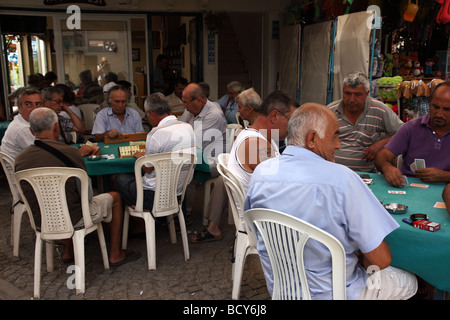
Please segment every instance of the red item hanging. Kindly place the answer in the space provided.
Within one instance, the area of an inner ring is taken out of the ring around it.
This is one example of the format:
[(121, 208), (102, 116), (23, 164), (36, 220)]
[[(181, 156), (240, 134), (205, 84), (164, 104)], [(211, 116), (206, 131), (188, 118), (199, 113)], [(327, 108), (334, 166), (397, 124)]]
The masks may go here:
[(441, 7), (437, 15), (436, 19), (437, 23), (442, 23), (444, 24), (450, 22), (450, 0), (436, 0), (440, 5), (441, 3)]

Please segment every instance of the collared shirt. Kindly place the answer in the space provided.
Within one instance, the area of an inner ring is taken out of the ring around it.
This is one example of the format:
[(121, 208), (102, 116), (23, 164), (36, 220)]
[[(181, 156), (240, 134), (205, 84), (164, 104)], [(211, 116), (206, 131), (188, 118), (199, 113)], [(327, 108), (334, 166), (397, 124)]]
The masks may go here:
[(396, 155), (402, 154), (403, 162), (401, 170), (404, 175), (415, 176), (409, 165), (414, 163), (415, 159), (424, 159), (426, 167), (434, 167), (443, 170), (450, 171), (450, 131), (447, 131), (443, 136), (439, 137), (433, 129), (429, 125), (430, 117), (428, 113), (427, 115), (408, 121), (401, 127), (390, 141), (385, 147)]
[[(257, 166), (253, 174), (243, 209), (260, 208), (275, 209), (308, 222), (336, 237), (343, 245), (346, 255), (347, 299), (357, 299), (366, 285), (367, 276), (364, 269), (358, 264), (358, 259), (355, 254), (359, 250), (364, 253), (372, 251), (380, 245), (385, 237), (399, 226), (357, 174), (345, 166), (327, 161), (307, 149), (289, 145), (279, 157), (268, 159)], [(308, 241), (304, 250), (306, 275), (309, 281), (312, 299), (331, 299), (331, 258), (327, 249), (313, 241)], [(273, 285), (273, 276), (267, 252), (261, 237), (257, 239), (257, 247), (263, 267), (269, 291), (272, 295)]]
[(30, 130), (30, 126), (29, 122), (24, 119), (20, 113), (14, 117), (13, 121), (9, 124), (2, 140), (0, 148), (2, 152), (3, 152), (15, 159), (16, 156), (26, 148), (34, 143), (35, 137)]
[(98, 112), (96, 116), (92, 131), (92, 134), (102, 134), (113, 129), (117, 129), (121, 134), (131, 133), (144, 132), (142, 124), (142, 120), (138, 112), (133, 109), (129, 107), (126, 107), (125, 116), (123, 123), (119, 119), (113, 112), (111, 107), (107, 107)]
[(221, 107), (224, 113), (224, 115), (227, 121), (227, 123), (237, 123), (236, 114), (238, 111), (238, 103), (235, 101), (231, 101), (231, 100), (228, 94), (223, 95), (220, 99), (216, 101)]
[(362, 160), (365, 150), (374, 143), (380, 140), (381, 134), (384, 133), (388, 136), (393, 135), (403, 123), (391, 108), (377, 100), (367, 97), (363, 112), (354, 124), (348, 119), (344, 112), (344, 107), (342, 99), (327, 105), (336, 115), (339, 121), (339, 139), (341, 144), (341, 148), (335, 152), (335, 162), (343, 164), (355, 171), (364, 171), (369, 172), (374, 171), (374, 163)]
[[(194, 146), (195, 140), (192, 126), (184, 122), (178, 121), (176, 117), (172, 115), (170, 115), (161, 120), (157, 127), (154, 128), (148, 133), (146, 141), (146, 155), (169, 152), (183, 151), (183, 153), (196, 154)], [(153, 171), (144, 175), (143, 179), (144, 189), (147, 190), (155, 190), (156, 185), (155, 172)], [(177, 188), (178, 194), (179, 196), (181, 193), (183, 184), (187, 176), (186, 168), (182, 168)], [(193, 170), (191, 176), (187, 178), (191, 181), (193, 174)], [(147, 167), (152, 167), (149, 163)]]
[(194, 130), (197, 147), (202, 149), (208, 160), (210, 165), (217, 162), (218, 155), (226, 151), (226, 132), (227, 124), (224, 116), (220, 109), (210, 101), (208, 100), (199, 114), (195, 116), (190, 112), (186, 110), (183, 114), (180, 120), (191, 124)]

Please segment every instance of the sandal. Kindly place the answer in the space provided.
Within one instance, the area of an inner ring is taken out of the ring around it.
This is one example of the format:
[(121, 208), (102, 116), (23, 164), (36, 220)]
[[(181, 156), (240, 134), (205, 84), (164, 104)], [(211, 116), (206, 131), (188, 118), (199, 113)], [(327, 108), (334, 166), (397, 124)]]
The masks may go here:
[(205, 242), (218, 241), (223, 239), (223, 235), (217, 236), (212, 235), (209, 231), (205, 229), (200, 233), (195, 236), (195, 237), (190, 239), (191, 243), (200, 243)]

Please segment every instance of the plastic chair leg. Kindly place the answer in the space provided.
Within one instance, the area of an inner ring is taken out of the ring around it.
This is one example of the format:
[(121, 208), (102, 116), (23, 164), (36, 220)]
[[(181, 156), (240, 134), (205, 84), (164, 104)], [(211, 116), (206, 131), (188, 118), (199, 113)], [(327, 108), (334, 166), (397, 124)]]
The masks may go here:
[(13, 246), (13, 255), (17, 257), (19, 256), (19, 249), (21, 225), (22, 218), (24, 211), (24, 205), (18, 203), (14, 209), (14, 212), (11, 218), (11, 242)]
[(105, 269), (109, 269), (109, 260), (107, 250), (106, 243), (104, 235), (103, 228), (101, 223), (99, 223), (97, 229), (97, 233), (99, 241), (102, 254), (102, 257)]
[(41, 271), (41, 267), (42, 245), (42, 241), (40, 238), (40, 234), (37, 234), (36, 237), (35, 249), (34, 270), (34, 295), (33, 293), (34, 298), (39, 299), (40, 297), (40, 291)]
[(238, 233), (235, 244), (236, 248), (235, 249), (235, 260), (232, 271), (233, 276), (232, 297), (233, 300), (238, 300), (240, 296), (241, 285), (242, 281), (243, 272), (248, 251), (249, 245), (248, 240), (240, 233)]
[(178, 216), (179, 220), (180, 230), (182, 239), (185, 261), (189, 260), (190, 256), (189, 251), (189, 246), (187, 237), (187, 233), (185, 221), (183, 212), (182, 211), (180, 207), (180, 212)]
[(72, 238), (73, 243), (74, 247), (74, 255), (76, 268), (75, 275), (75, 282), (76, 294), (83, 293), (85, 292), (85, 266), (84, 243), (84, 230), (80, 230), (75, 232)]
[(156, 250), (155, 227), (155, 223), (154, 219), (149, 215), (151, 214), (144, 214), (144, 218), (146, 231), (146, 239), (148, 263), (148, 269), (151, 270), (155, 270), (156, 268)]

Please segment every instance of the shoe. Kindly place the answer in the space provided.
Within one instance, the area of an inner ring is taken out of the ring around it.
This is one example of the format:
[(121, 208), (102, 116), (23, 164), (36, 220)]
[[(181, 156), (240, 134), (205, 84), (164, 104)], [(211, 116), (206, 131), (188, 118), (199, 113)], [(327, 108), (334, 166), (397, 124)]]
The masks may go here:
[(212, 235), (209, 231), (205, 229), (200, 233), (195, 236), (195, 238), (191, 238), (190, 241), (192, 243), (200, 243), (205, 242), (218, 241), (223, 239), (223, 235), (217, 236)]
[(117, 267), (136, 260), (140, 258), (141, 256), (140, 252), (136, 251), (127, 251), (126, 254), (125, 258), (120, 261), (113, 263), (109, 262), (110, 267)]

